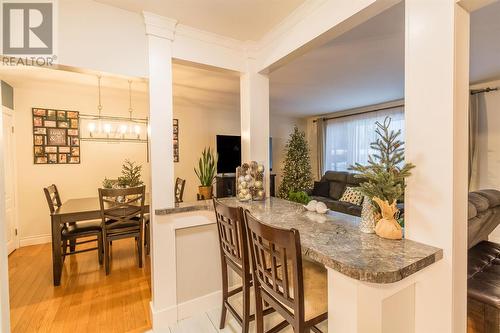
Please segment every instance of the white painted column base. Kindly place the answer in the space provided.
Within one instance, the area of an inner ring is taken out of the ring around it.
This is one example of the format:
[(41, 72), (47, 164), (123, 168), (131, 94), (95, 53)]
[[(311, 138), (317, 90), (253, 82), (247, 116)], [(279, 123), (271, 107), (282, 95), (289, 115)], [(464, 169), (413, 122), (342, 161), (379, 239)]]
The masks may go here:
[[(439, 267), (442, 263), (438, 262), (415, 274), (401, 281), (389, 284), (381, 284), (369, 283), (350, 278), (328, 267), (328, 332), (357, 333), (409, 333), (418, 332), (415, 320), (415, 313), (433, 302), (432, 293), (424, 292), (432, 288), (431, 282), (439, 271)], [(418, 300), (416, 295), (418, 291)]]

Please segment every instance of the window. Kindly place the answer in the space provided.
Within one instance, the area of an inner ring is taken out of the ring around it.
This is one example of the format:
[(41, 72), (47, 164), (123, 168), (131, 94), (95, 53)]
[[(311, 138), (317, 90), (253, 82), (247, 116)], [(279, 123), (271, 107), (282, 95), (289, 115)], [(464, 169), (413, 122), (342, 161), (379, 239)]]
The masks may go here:
[(357, 162), (362, 164), (366, 164), (368, 160), (368, 155), (374, 153), (370, 147), (370, 143), (376, 140), (376, 135), (375, 131), (376, 127), (375, 122), (382, 122), (387, 115), (392, 118), (391, 125), (391, 129), (396, 131), (401, 130), (404, 139), (404, 112), (402, 107), (390, 109), (331, 119), (326, 122), (326, 140), (325, 144), (324, 165), (325, 170), (343, 171), (347, 171), (349, 166)]

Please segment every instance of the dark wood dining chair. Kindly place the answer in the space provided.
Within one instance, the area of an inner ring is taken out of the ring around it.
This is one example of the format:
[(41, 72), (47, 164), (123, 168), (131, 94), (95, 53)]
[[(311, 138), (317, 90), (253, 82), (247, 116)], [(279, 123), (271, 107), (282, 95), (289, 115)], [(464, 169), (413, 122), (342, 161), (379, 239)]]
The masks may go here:
[[(62, 251), (63, 262), (66, 256), (91, 251), (97, 250), (99, 264), (102, 264), (103, 258), (103, 252), (102, 231), (100, 221), (90, 221), (88, 222), (72, 222), (67, 224), (61, 229)], [(56, 185), (53, 184), (48, 187), (44, 188), (44, 191), (51, 216), (62, 205), (60, 196)], [(81, 250), (77, 250), (76, 246), (92, 242), (97, 242), (97, 247), (88, 248)], [(86, 238), (86, 240), (77, 241), (81, 238)]]
[[(243, 211), (241, 208), (235, 208), (226, 206), (214, 198), (213, 203), (216, 217), (220, 248), (222, 275), (222, 306), (220, 324), (220, 330), (225, 327), (226, 316), (228, 311), (232, 314), (237, 321), (242, 327), (242, 332), (247, 333), (249, 329), (249, 322), (254, 319), (254, 315), (250, 315), (250, 289), (252, 285), (252, 278), (250, 266), (250, 261), (245, 226), (244, 228)], [(229, 267), (242, 278), (242, 286), (229, 291), (228, 280)], [(229, 302), (229, 298), (242, 292), (243, 300), (243, 312), (241, 316)]]
[(99, 198), (101, 211), (103, 239), (104, 245), (104, 259), (106, 275), (110, 273), (110, 264), (111, 254), (110, 245), (113, 240), (128, 238), (135, 238), (137, 248), (139, 268), (142, 268), (142, 235), (144, 218), (145, 194), (145, 186), (120, 189), (99, 189)]
[(182, 203), (183, 201), (183, 196), (186, 180), (185, 180), (178, 177), (176, 179), (174, 191), (175, 195), (175, 203)]
[(292, 326), (295, 333), (322, 332), (315, 326), (327, 319), (327, 279), (325, 267), (302, 259), (299, 230), (278, 228), (262, 223), (251, 214), (247, 209), (244, 213), (247, 230), (248, 240), (250, 248), (256, 304), (256, 323), (257, 333), (263, 333), (263, 301), (272, 306), (285, 320), (267, 332), (274, 332), (288, 325)]

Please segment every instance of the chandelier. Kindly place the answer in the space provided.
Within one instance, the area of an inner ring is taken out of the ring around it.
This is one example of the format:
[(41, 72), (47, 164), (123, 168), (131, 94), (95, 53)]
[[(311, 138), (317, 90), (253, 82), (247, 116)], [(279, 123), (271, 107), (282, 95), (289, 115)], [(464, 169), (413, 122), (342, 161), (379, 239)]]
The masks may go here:
[(128, 81), (129, 100), (128, 117), (104, 115), (102, 113), (103, 108), (101, 96), (101, 76), (98, 76), (98, 98), (97, 115), (84, 114), (80, 114), (81, 141), (124, 142), (131, 142), (148, 143), (148, 118), (133, 118), (132, 95), (132, 81)]

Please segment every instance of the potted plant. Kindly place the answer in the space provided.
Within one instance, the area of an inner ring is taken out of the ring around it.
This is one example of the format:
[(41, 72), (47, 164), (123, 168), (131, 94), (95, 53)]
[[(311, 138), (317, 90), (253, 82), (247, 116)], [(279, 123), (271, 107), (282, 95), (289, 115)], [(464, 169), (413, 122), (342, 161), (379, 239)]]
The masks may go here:
[[(366, 180), (359, 185), (361, 191), (365, 197), (363, 204), (362, 219), (360, 226), (361, 231), (366, 232), (375, 231), (380, 237), (395, 239), (400, 239), (402, 235), (401, 227), (397, 221), (399, 212), (396, 205), (397, 201), (403, 198), (405, 186), (405, 179), (411, 175), (411, 171), (415, 166), (410, 163), (404, 163), (404, 142), (398, 139), (401, 134), (400, 129), (396, 132), (389, 129), (391, 121), (391, 117), (386, 117), (383, 123), (376, 122), (376, 133), (378, 137), (370, 146), (377, 153), (369, 155), (367, 165), (362, 165), (357, 163), (348, 168), (359, 173), (355, 177)], [(375, 226), (375, 220), (379, 220), (377, 224)]]
[(126, 159), (122, 166), (122, 172), (121, 170), (122, 175), (116, 179), (111, 179), (105, 178), (102, 184), (103, 188), (122, 188), (137, 187), (143, 185), (143, 181), (141, 179), (142, 166), (138, 165), (134, 162)]
[(194, 170), (200, 182), (199, 191), (199, 195), (204, 199), (211, 199), (213, 190), (213, 183), (216, 176), (216, 171), (217, 159), (216, 155), (212, 152), (210, 147), (203, 149), (202, 155), (199, 160), (198, 169), (194, 168)]

